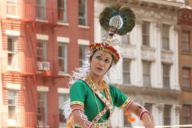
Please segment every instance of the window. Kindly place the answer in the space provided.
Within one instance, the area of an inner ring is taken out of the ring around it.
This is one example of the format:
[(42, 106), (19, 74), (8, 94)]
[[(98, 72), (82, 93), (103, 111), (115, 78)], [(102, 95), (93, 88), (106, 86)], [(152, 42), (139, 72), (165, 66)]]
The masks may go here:
[(163, 84), (164, 88), (165, 88), (169, 89), (170, 87), (170, 65), (166, 64), (163, 64)]
[(191, 84), (190, 77), (190, 68), (183, 68), (182, 75), (182, 86), (185, 88), (189, 88)]
[(191, 124), (192, 122), (192, 106), (190, 105), (183, 105), (183, 124)]
[(126, 84), (130, 84), (131, 83), (130, 78), (130, 60), (126, 59), (123, 59), (123, 83)]
[(83, 61), (87, 60), (88, 46), (82, 45), (80, 45), (79, 48), (79, 66), (82, 67), (83, 65)]
[(11, 120), (17, 120), (17, 115), (16, 117), (18, 106), (18, 92), (13, 90), (8, 90), (8, 114), (9, 112), (8, 119)]
[(126, 110), (124, 110), (124, 127), (131, 127), (131, 123), (128, 121), (126, 113)]
[(59, 22), (63, 22), (66, 23), (67, 21), (67, 16), (66, 9), (67, 11), (66, 6), (66, 0), (58, 0), (58, 20)]
[(150, 23), (145, 21), (143, 21), (142, 28), (142, 39), (143, 45), (148, 46), (149, 46), (149, 33), (150, 35), (149, 30)]
[(46, 0), (36, 0), (36, 19), (42, 20), (46, 20), (46, 7), (45, 9), (46, 5)]
[(162, 29), (162, 49), (170, 50), (169, 49), (169, 27), (170, 29), (169, 25), (167, 25), (163, 24)]
[(17, 7), (16, 0), (7, 0), (7, 13), (8, 15), (17, 16)]
[(38, 40), (38, 45), (40, 45), (36, 48), (37, 56), (37, 61), (45, 61), (46, 59), (46, 41), (42, 40)]
[(11, 66), (13, 68), (17, 68), (18, 64), (18, 58), (17, 54), (18, 50), (17, 45), (17, 38), (15, 37), (10, 37), (9, 35), (8, 40), (8, 66)]
[(65, 103), (68, 99), (68, 95), (66, 94), (59, 94), (59, 118), (60, 126), (66, 126), (67, 121), (64, 117), (63, 112), (63, 107), (64, 101)]
[(150, 103), (145, 103), (144, 108), (145, 106), (145, 109), (149, 111), (152, 116), (152, 104)]
[(165, 105), (164, 108), (164, 125), (171, 125), (171, 106), (169, 105)]
[(130, 34), (125, 34), (127, 35), (122, 36), (122, 43), (126, 44), (130, 44)]
[(185, 52), (190, 52), (190, 32), (188, 31), (182, 31), (182, 51)]
[(43, 125), (43, 121), (45, 125), (46, 123), (47, 125), (47, 114), (46, 116), (47, 112), (47, 101), (46, 103), (47, 99), (46, 96), (46, 92), (38, 92), (37, 107), (38, 121), (40, 125)]
[(59, 72), (66, 73), (68, 72), (67, 66), (68, 68), (67, 62), (68, 64), (67, 59), (67, 44), (63, 43), (59, 43), (58, 48), (58, 61), (59, 61), (58, 65), (59, 69)]
[(144, 86), (150, 86), (151, 84), (151, 83), (150, 80), (151, 82), (150, 77), (150, 70), (151, 62), (144, 61), (143, 64), (143, 76)]
[(78, 5), (79, 9), (78, 7), (79, 11), (79, 25), (82, 25), (87, 26), (87, 0), (78, 0)]

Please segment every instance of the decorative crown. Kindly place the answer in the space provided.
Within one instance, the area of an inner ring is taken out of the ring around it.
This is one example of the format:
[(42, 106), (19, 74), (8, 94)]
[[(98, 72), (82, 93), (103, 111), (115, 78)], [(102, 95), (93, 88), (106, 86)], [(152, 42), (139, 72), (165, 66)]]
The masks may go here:
[(115, 64), (119, 61), (120, 57), (119, 53), (118, 52), (114, 47), (114, 46), (119, 45), (120, 47), (120, 43), (118, 40), (114, 40), (113, 37), (116, 34), (120, 35), (124, 35), (131, 31), (135, 25), (135, 16), (132, 10), (128, 7), (121, 7), (121, 5), (117, 4), (115, 5), (114, 5), (107, 7), (101, 12), (99, 20), (100, 22), (101, 27), (105, 30), (108, 31), (108, 34), (106, 38), (100, 43), (98, 43), (90, 44), (89, 47), (90, 52), (94, 51), (95, 50), (102, 50), (109, 53), (114, 56), (114, 64)]

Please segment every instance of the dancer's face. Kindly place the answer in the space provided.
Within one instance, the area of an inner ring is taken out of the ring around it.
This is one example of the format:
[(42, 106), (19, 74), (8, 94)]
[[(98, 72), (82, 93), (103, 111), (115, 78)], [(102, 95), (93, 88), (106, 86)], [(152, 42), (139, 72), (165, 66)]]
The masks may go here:
[(95, 52), (92, 58), (92, 60), (90, 60), (90, 68), (91, 72), (95, 74), (97, 76), (102, 76), (107, 72), (111, 65), (113, 60), (112, 59), (112, 55), (108, 53), (101, 50), (99, 50)]

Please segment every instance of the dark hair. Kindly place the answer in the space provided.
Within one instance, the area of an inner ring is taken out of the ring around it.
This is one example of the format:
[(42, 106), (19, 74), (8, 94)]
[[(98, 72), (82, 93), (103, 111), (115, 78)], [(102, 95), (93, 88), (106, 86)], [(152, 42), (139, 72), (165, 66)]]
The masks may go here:
[[(96, 52), (97, 51), (99, 50), (94, 50), (91, 54), (89, 60), (90, 58), (90, 62), (91, 62), (93, 57)], [(112, 61), (108, 70), (107, 71), (111, 68), (112, 64), (113, 64), (114, 56), (112, 54)]]

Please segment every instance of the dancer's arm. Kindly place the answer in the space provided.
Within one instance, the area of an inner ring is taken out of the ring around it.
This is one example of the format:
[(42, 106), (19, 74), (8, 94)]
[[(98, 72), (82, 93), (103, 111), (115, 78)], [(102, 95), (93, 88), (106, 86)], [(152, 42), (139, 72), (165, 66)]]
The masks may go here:
[(129, 111), (128, 114), (128, 118), (130, 122), (134, 122), (135, 119), (130, 116), (129, 112), (131, 112), (138, 116), (143, 123), (146, 128), (154, 128), (154, 122), (150, 117), (150, 115), (148, 111), (143, 107), (138, 104), (133, 102), (133, 100), (132, 100), (126, 96), (117, 88), (111, 85), (109, 85), (111, 92), (111, 94), (114, 99), (114, 104), (116, 107), (123, 108)]
[(147, 128), (155, 128), (154, 119), (155, 118), (151, 118), (149, 112), (143, 107), (133, 102), (128, 108), (125, 109), (127, 109), (131, 112), (138, 116), (140, 119), (141, 120), (142, 120), (143, 125)]
[(82, 106), (80, 105), (72, 105), (71, 107), (73, 112), (72, 113), (73, 119), (74, 117), (74, 122), (82, 128), (90, 128), (92, 127), (91, 123), (92, 124), (90, 121), (89, 122), (87, 118), (85, 114), (84, 116), (84, 110)]

